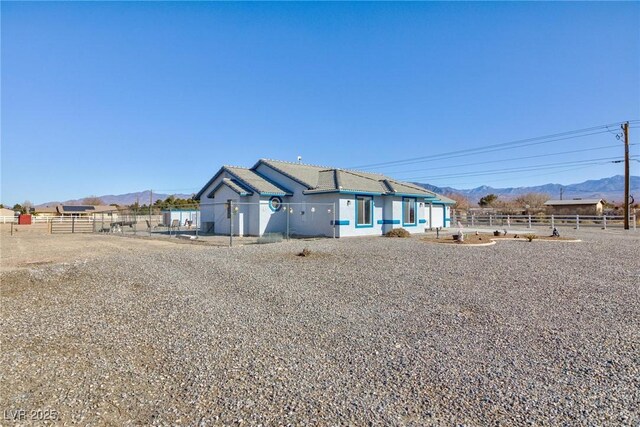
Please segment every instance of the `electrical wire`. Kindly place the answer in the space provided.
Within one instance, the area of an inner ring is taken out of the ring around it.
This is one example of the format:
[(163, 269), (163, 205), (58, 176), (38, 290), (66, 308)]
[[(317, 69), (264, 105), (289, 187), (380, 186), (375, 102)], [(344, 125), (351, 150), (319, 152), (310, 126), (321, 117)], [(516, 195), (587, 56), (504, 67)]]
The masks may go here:
[(431, 156), (427, 156), (419, 158), (421, 160), (414, 160), (396, 161), (391, 164), (379, 166), (364, 167), (360, 167), (357, 169), (385, 168), (395, 166), (403, 166), (420, 163), (439, 161), (454, 158), (465, 157), (471, 155), (475, 155), (500, 151), (503, 151), (520, 148), (529, 146), (545, 144), (555, 142), (601, 134), (608, 133), (605, 129), (601, 131), (581, 135), (577, 135), (543, 141), (535, 142), (509, 147), (501, 147), (493, 148), (462, 150), (449, 154), (445, 153)]
[[(501, 163), (509, 161), (521, 160), (553, 156), (567, 154), (572, 154), (581, 152), (594, 151), (608, 149), (618, 149), (619, 147), (609, 145), (603, 146), (560, 152), (548, 153), (544, 154), (512, 158), (469, 163), (463, 164), (456, 164), (455, 167), (471, 166), (495, 163)], [(395, 172), (391, 171), (385, 172), (388, 174), (400, 174), (425, 171), (430, 170), (448, 169), (454, 166), (446, 165), (448, 166), (443, 166), (417, 169), (407, 170), (403, 170)], [(633, 146), (637, 144), (629, 144)]]
[[(591, 165), (604, 164), (619, 161), (620, 157), (612, 157), (610, 158), (588, 159), (579, 161), (554, 163), (545, 165), (538, 165), (527, 167), (497, 169), (479, 172), (471, 172), (456, 174), (450, 174), (418, 177), (408, 178), (404, 178), (405, 181), (411, 180), (445, 178), (451, 178), (467, 176), (481, 176), (499, 173), (516, 173), (537, 170), (553, 169), (573, 164), (586, 164)], [(593, 162), (591, 163), (584, 163), (586, 162)]]
[[(586, 169), (592, 167), (592, 165), (580, 165), (582, 166), (573, 167), (556, 171), (552, 171), (545, 174), (546, 175), (554, 175), (570, 171)], [(448, 187), (455, 185), (455, 186), (468, 185), (478, 185), (477, 181), (472, 182), (446, 182)], [(483, 182), (484, 185), (496, 182), (512, 181), (514, 177), (507, 177), (509, 178), (491, 179)], [(541, 175), (538, 173), (536, 174), (519, 176), (518, 178), (523, 178), (538, 177)], [(437, 187), (439, 186), (433, 185)]]
[(557, 141), (583, 137), (605, 133), (609, 133), (608, 127), (621, 124), (619, 122), (608, 124), (542, 136), (512, 141), (475, 148), (454, 151), (432, 155), (404, 159), (400, 160), (368, 164), (351, 167), (348, 169), (367, 169), (383, 167), (388, 167), (391, 165), (405, 165), (430, 159), (437, 160), (454, 157), (454, 155), (462, 155), (477, 154), (483, 152), (497, 151), (494, 149), (511, 149), (534, 145), (545, 144)]

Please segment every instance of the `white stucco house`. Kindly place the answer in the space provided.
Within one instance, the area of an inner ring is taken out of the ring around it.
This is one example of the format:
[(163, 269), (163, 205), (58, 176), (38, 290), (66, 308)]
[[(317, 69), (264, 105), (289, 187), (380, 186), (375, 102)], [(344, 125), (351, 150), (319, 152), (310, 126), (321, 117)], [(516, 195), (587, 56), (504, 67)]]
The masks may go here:
[(380, 174), (273, 160), (261, 159), (250, 168), (223, 166), (194, 197), (200, 201), (201, 215), (201, 229), (202, 233), (227, 234), (232, 230), (234, 235), (261, 236), (266, 233), (285, 233), (287, 229), (294, 235), (339, 237), (352, 236), (381, 235), (393, 228), (402, 227), (412, 233), (423, 233), (427, 228), (450, 227), (450, 206), (454, 201), (411, 183), (402, 182)]

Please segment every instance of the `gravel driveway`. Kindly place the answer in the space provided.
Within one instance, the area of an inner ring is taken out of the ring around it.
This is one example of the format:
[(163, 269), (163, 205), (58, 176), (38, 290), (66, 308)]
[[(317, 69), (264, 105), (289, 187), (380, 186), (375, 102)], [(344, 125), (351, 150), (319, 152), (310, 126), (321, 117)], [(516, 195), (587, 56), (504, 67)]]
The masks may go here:
[[(3, 425), (12, 425), (9, 415), (25, 409), (28, 424), (35, 411), (56, 411), (57, 423), (92, 425), (472, 425), (640, 425), (640, 233), (584, 231), (570, 233), (583, 243), (506, 241), (485, 248), (428, 244), (417, 239), (353, 238), (222, 248), (171, 243), (148, 250), (140, 242), (109, 236), (85, 236), (111, 246), (97, 257), (79, 255), (72, 260), (2, 272), (1, 295), (0, 410), (5, 411)], [(311, 257), (295, 257), (305, 246), (313, 252)]]

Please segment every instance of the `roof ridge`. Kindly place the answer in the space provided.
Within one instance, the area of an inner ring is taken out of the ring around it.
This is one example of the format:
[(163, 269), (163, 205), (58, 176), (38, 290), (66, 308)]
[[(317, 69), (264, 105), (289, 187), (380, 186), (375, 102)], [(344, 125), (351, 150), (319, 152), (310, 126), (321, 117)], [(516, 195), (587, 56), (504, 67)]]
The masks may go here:
[(362, 175), (359, 173), (355, 171), (345, 169), (341, 169), (342, 172), (350, 173), (349, 174), (358, 176), (362, 178), (371, 180), (379, 183), (379, 182), (383, 180), (377, 179)]
[(292, 165), (307, 166), (319, 168), (322, 168), (322, 171), (331, 170), (335, 170), (346, 171), (354, 173), (374, 175), (382, 176), (383, 177), (388, 177), (381, 173), (377, 172), (365, 171), (356, 169), (335, 167), (331, 166), (311, 164), (309, 163), (301, 163), (290, 161), (274, 159), (262, 158), (258, 161), (276, 162), (288, 164)]
[[(262, 162), (275, 170), (280, 173), (291, 179), (300, 183), (310, 189), (315, 188), (312, 184), (290, 174), (280, 168), (276, 165), (269, 162), (278, 162), (280, 161), (265, 159), (260, 159), (256, 165)], [(296, 164), (288, 162), (281, 162), (283, 163)], [(255, 170), (252, 167), (251, 170)], [(308, 166), (307, 164), (303, 166)]]
[(437, 194), (425, 188), (407, 181), (403, 181), (399, 180), (389, 177), (391, 181), (407, 186), (424, 191), (426, 191), (435, 194)]
[(294, 162), (290, 161), (273, 159), (262, 158), (258, 160), (260, 160), (270, 162), (286, 163), (286, 164), (302, 166), (308, 166), (317, 168), (321, 168), (324, 170), (336, 169), (334, 167), (322, 165), (317, 165), (308, 163)]

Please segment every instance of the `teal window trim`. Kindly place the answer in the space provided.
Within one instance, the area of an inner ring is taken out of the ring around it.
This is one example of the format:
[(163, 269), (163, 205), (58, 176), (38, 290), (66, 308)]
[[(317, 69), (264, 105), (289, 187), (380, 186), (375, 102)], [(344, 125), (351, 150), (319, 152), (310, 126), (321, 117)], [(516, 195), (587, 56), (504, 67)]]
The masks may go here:
[(390, 219), (382, 219), (377, 221), (377, 224), (386, 225), (391, 224), (395, 224), (399, 225), (400, 224), (400, 220)]
[[(373, 196), (365, 195), (355, 195), (355, 228), (372, 228), (374, 224), (374, 200)], [(371, 204), (370, 207), (370, 216), (368, 224), (358, 224), (358, 199), (369, 200)]]
[[(403, 197), (402, 200), (402, 223), (403, 227), (408, 226), (417, 226), (417, 198), (415, 197)], [(413, 202), (414, 218), (414, 222), (410, 223), (405, 222), (405, 200), (412, 200)]]

